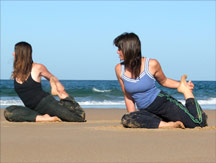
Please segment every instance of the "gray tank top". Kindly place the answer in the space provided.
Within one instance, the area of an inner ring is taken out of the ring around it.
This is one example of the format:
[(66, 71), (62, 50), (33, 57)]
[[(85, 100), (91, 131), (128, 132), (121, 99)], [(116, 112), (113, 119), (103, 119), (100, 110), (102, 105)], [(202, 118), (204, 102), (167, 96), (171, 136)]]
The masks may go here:
[(121, 66), (121, 77), (124, 83), (125, 90), (129, 93), (135, 102), (136, 105), (138, 109), (144, 109), (148, 107), (156, 98), (160, 91), (155, 85), (155, 79), (149, 71), (149, 58), (146, 58), (146, 60), (144, 66), (144, 70), (137, 79), (133, 79), (128, 77), (124, 74), (125, 70), (125, 67), (123, 63)]

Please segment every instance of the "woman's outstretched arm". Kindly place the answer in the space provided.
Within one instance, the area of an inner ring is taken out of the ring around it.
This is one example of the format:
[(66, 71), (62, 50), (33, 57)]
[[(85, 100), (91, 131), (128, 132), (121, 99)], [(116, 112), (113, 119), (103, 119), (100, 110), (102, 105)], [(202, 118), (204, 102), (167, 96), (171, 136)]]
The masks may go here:
[(128, 112), (131, 113), (129, 112), (134, 112), (136, 109), (135, 104), (131, 96), (125, 91), (124, 84), (120, 76), (121, 76), (121, 65), (119, 64), (117, 65), (116, 65), (115, 69), (116, 75), (121, 87), (122, 91), (124, 94), (125, 104)]
[[(180, 82), (166, 77), (162, 70), (162, 69), (159, 62), (155, 59), (151, 59), (149, 63), (149, 70), (158, 82), (161, 85), (165, 87), (170, 88), (177, 89), (179, 87), (180, 83)], [(194, 88), (194, 84), (190, 81), (187, 83), (191, 90)]]
[(48, 69), (42, 64), (40, 64), (34, 63), (33, 70), (32, 70), (34, 75), (36, 79), (36, 81), (40, 82), (41, 78), (42, 77), (43, 77), (50, 81), (51, 89), (51, 93), (52, 95), (56, 95), (59, 96), (60, 99), (63, 99), (67, 97), (68, 95), (64, 89), (64, 87), (60, 82), (57, 77), (56, 77), (48, 71)]

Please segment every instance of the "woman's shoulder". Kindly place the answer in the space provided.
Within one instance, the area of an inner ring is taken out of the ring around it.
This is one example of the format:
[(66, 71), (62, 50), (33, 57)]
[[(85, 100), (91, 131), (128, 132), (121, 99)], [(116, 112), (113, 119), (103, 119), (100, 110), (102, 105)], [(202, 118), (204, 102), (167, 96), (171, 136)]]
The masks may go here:
[(121, 75), (121, 63), (120, 63), (115, 66), (115, 70), (117, 77), (120, 77)]
[(152, 65), (153, 66), (159, 63), (156, 59), (151, 58), (147, 57), (142, 57), (142, 64), (145, 64), (147, 61), (150, 66)]
[(42, 73), (43, 72), (47, 71), (47, 69), (45, 65), (38, 63), (33, 63), (32, 66), (32, 71), (31, 72), (35, 74), (36, 74), (36, 76)]
[(157, 72), (160, 68), (160, 64), (157, 59), (149, 59), (149, 69), (150, 73), (154, 76), (155, 72)]
[(45, 65), (38, 63), (33, 63), (32, 65), (32, 69), (39, 69), (37, 70), (45, 68)]
[(121, 71), (121, 63), (120, 63), (115, 66), (115, 70), (116, 72)]
[(159, 65), (159, 63), (157, 59), (149, 58), (149, 66), (154, 67), (158, 65)]
[(41, 76), (44, 76), (42, 74), (46, 73), (47, 71), (48, 73), (47, 67), (46, 69), (45, 65), (38, 63), (33, 63), (32, 65), (32, 69), (31, 73), (32, 77), (35, 81), (40, 82), (41, 78)]

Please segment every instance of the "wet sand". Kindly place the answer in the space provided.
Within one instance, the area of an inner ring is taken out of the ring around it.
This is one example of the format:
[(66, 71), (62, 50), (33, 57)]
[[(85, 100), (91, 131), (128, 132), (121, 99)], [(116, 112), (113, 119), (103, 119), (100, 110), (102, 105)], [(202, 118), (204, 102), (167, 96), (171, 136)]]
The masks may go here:
[(0, 154), (1, 162), (14, 163), (22, 162), (29, 163), (43, 162), (44, 163), (69, 163), (73, 162), (77, 163), (82, 162), (91, 163), (120, 162), (118, 163), (127, 162), (133, 163), (140, 162), (201, 162), (205, 163), (212, 162), (216, 162), (216, 110), (205, 110), (208, 115), (208, 122), (209, 126), (204, 128), (186, 129), (133, 129), (123, 128), (120, 123), (121, 116), (126, 112), (124, 109), (85, 109), (87, 116), (87, 122), (83, 123), (65, 122), (39, 123), (21, 122), (23, 123), (7, 122), (3, 116), (3, 109), (0, 109), (1, 127), (1, 149)]

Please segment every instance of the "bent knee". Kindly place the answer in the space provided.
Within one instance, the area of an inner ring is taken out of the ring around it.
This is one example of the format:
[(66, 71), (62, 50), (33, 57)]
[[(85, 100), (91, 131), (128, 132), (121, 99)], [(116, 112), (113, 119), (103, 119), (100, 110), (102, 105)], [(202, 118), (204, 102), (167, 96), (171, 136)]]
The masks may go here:
[(80, 114), (79, 114), (75, 112), (73, 115), (74, 116), (72, 116), (65, 118), (66, 121), (73, 122), (86, 122), (85, 117), (85, 112), (83, 112)]
[(208, 126), (208, 121), (207, 123), (208, 115), (207, 114), (203, 112), (202, 115), (202, 123), (200, 125), (201, 127), (205, 127)]
[(134, 128), (135, 126), (133, 124), (133, 120), (130, 114), (124, 114), (121, 120), (122, 125), (127, 128)]
[(87, 121), (85, 119), (86, 116), (84, 110), (81, 115), (80, 115), (83, 122)]
[(127, 128), (140, 128), (141, 127), (138, 121), (137, 122), (136, 112), (132, 112), (134, 113), (124, 114), (121, 120), (122, 125)]
[(17, 106), (11, 106), (7, 107), (4, 111), (4, 115), (5, 119), (9, 121), (13, 121), (14, 111), (15, 110)]
[(76, 116), (80, 118), (78, 118), (79, 120), (77, 121), (81, 122), (85, 122), (86, 120), (85, 121), (86, 116), (85, 111), (79, 106), (77, 107), (76, 108), (75, 113), (78, 115)]
[(124, 114), (121, 120), (121, 124), (125, 127), (128, 127), (128, 123), (129, 115), (128, 114)]
[(85, 112), (84, 111), (80, 114), (79, 115), (79, 122), (86, 122), (85, 118), (86, 116), (85, 117)]

